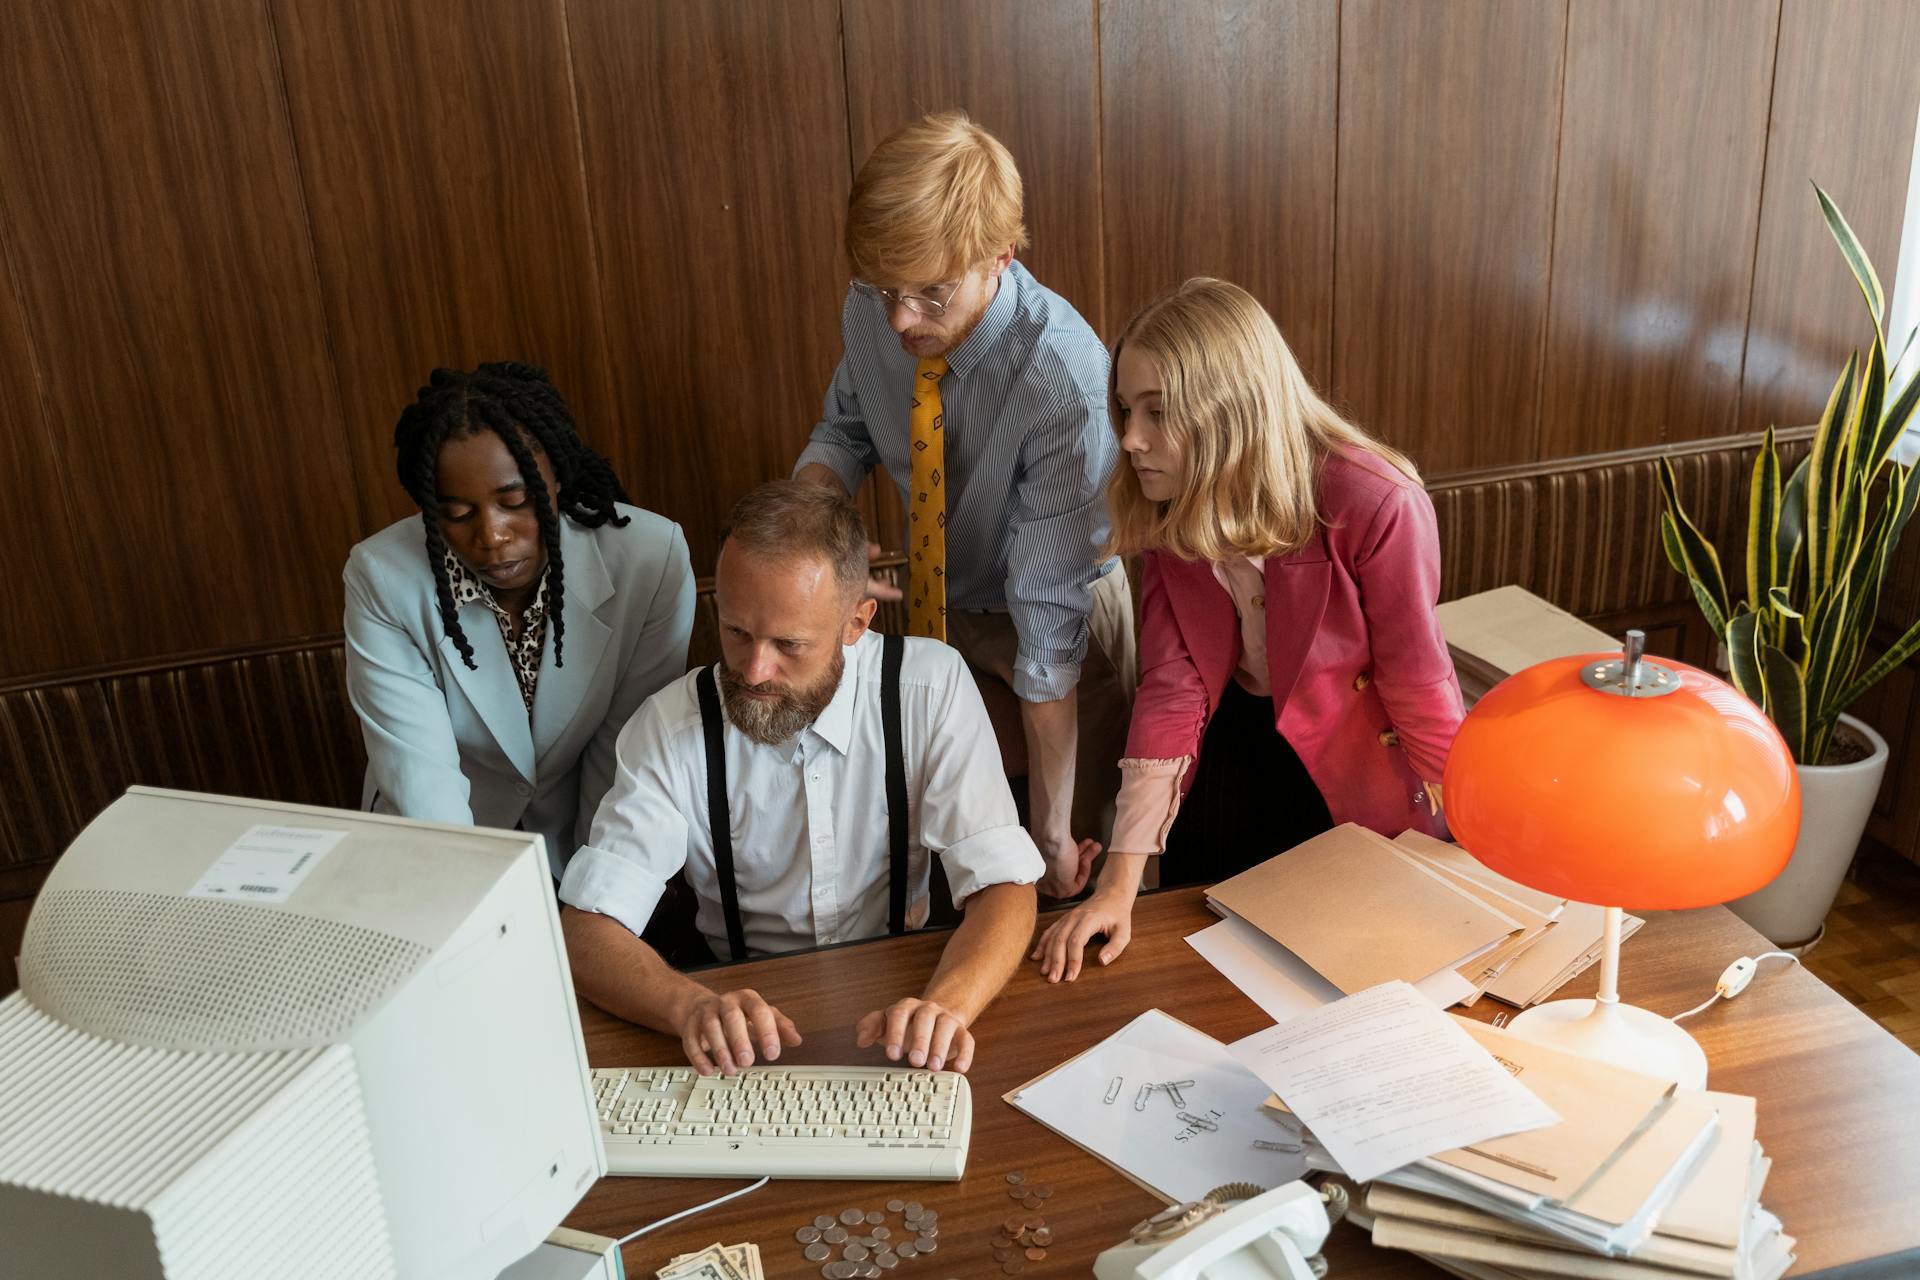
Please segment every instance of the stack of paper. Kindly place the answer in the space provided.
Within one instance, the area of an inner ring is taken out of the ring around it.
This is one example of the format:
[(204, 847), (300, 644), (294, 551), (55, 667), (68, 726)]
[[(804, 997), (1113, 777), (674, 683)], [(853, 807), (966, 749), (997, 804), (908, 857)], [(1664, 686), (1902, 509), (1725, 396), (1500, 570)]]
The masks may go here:
[[(1446, 843), (1416, 830), (1402, 833), (1394, 842), (1423, 865), (1450, 878), (1468, 893), (1476, 894), (1523, 923), (1525, 932), (1480, 960), (1476, 968), (1461, 971), (1474, 984), (1475, 992), (1460, 1002), (1470, 1007), (1483, 993), (1520, 1009), (1550, 998), (1558, 989), (1598, 960), (1603, 942), (1604, 908), (1571, 901), (1524, 886), (1492, 870), (1459, 845)], [(1622, 921), (1622, 941), (1632, 936), (1645, 921), (1627, 914)]]
[(1211, 888), (1207, 903), (1220, 915), (1241, 919), (1280, 944), (1343, 993), (1352, 994), (1395, 979), (1440, 989), (1447, 997), (1435, 1001), (1443, 1006), (1475, 994), (1474, 984), (1459, 972), (1527, 933), (1528, 923), (1501, 909), (1490, 895), (1473, 892), (1380, 835), (1355, 824), (1342, 824)]
[[(1312, 1004), (1397, 979), (1413, 984), (1436, 1005), (1472, 1004), (1485, 994), (1522, 1008), (1546, 998), (1599, 957), (1604, 911), (1522, 886), (1481, 864), (1462, 848), (1410, 830), (1394, 840), (1347, 823), (1216, 885), (1208, 893), (1208, 904), (1231, 924), (1190, 938), (1197, 950), (1279, 1020), (1304, 1010), (1297, 998), (1322, 989)], [(1623, 921), (1623, 939), (1643, 923), (1630, 915)], [(1264, 989), (1276, 984), (1284, 997), (1276, 1007)], [(1303, 984), (1295, 971), (1303, 966), (1316, 980)]]
[(1323, 1163), (1365, 1181), (1454, 1148), (1475, 1148), (1560, 1124), (1563, 1118), (1502, 1062), (1477, 1043), (1461, 1021), (1443, 1014), (1408, 984), (1396, 980), (1299, 1015), (1228, 1046), (1231, 1055), (1279, 1095), (1269, 1103), (1290, 1126), (1291, 1137), (1318, 1148)]
[(1518, 586), (1508, 586), (1440, 604), (1436, 610), (1469, 705), (1505, 677), (1542, 661), (1570, 655), (1620, 650), (1620, 641)]
[(1316, 1123), (1302, 1102), (1301, 1081), (1264, 1074), (1282, 1093), (1267, 1105), (1295, 1125), (1309, 1166), (1369, 1181), (1360, 1216), (1378, 1245), (1412, 1251), (1455, 1273), (1481, 1280), (1523, 1280), (1560, 1275), (1601, 1280), (1673, 1280), (1701, 1276), (1730, 1280), (1774, 1280), (1791, 1265), (1793, 1240), (1758, 1202), (1768, 1165), (1754, 1140), (1755, 1114), (1752, 1098), (1690, 1090), (1461, 1020), (1461, 1029), (1561, 1118), (1558, 1123), (1476, 1141), (1383, 1170), (1343, 1155), (1343, 1116)]

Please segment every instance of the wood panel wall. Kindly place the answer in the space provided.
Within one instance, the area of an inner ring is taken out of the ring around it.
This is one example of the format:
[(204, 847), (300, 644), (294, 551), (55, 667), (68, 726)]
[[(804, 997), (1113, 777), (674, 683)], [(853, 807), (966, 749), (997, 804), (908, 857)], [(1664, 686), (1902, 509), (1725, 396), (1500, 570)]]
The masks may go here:
[[(1863, 320), (1805, 183), (1830, 185), (1890, 277), (1920, 72), (1920, 6), (1897, 0), (1463, 0), (1418, 6), (1367, 0), (402, 0), (223, 0), (160, 7), (131, 0), (20, 0), (0, 7), (0, 458), (17, 482), (0, 534), (29, 553), (0, 621), (0, 681), (292, 640), (337, 629), (340, 565), (350, 544), (408, 511), (390, 466), (390, 424), (433, 365), (518, 357), (546, 363), (637, 499), (684, 523), (699, 571), (710, 569), (717, 521), (739, 491), (786, 471), (813, 421), (839, 349), (840, 217), (850, 176), (877, 138), (924, 109), (964, 106), (1010, 143), (1028, 181), (1031, 267), (1110, 336), (1140, 304), (1194, 272), (1240, 280), (1272, 309), (1309, 374), (1362, 422), (1411, 452), (1431, 478), (1478, 481), (1608, 451), (1700, 441), (1809, 418)], [(1652, 537), (1651, 510), (1638, 492), (1587, 494), (1594, 520)], [(1472, 516), (1528, 548), (1541, 511), (1496, 505)], [(896, 529), (889, 494), (869, 505), (884, 541)]]
[(1778, 14), (1748, 0), (1703, 0), (1677, 5), (1658, 0), (1574, 0), (1569, 11), (1547, 356), (1551, 375), (1539, 422), (1541, 454), (1552, 457), (1731, 434), (1737, 406), (1765, 157)]
[(506, 355), (547, 366), (587, 431), (602, 441), (615, 423), (599, 274), (595, 269), (565, 10), (558, 0), (385, 0), (344, 6), (331, 0), (276, 0), (272, 7), (286, 97), (351, 457), (367, 525), (376, 528), (414, 510), (394, 476), (391, 427), (435, 366), (467, 367)]
[(1402, 5), (1391, 0), (1347, 0), (1341, 7), (1340, 191), (1332, 389), (1348, 413), (1417, 456), (1429, 473), (1461, 472), (1523, 460), (1512, 427), (1536, 421), (1543, 378), (1567, 14), (1563, 6), (1511, 0), (1464, 7)]

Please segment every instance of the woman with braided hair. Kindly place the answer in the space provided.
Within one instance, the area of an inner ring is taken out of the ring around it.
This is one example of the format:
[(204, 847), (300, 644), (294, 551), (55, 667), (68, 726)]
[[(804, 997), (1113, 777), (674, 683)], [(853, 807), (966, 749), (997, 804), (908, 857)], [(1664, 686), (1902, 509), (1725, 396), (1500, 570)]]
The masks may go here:
[(686, 542), (677, 524), (631, 505), (610, 464), (582, 441), (566, 404), (543, 370), (518, 363), (488, 363), (471, 372), (438, 369), (401, 415), (394, 434), (398, 479), (421, 510), (354, 547), (344, 571), (347, 684), (369, 754), (364, 807), (421, 819), (541, 833), (555, 878), (582, 841), (613, 775), (615, 738), (642, 701), (685, 671), (695, 589)]

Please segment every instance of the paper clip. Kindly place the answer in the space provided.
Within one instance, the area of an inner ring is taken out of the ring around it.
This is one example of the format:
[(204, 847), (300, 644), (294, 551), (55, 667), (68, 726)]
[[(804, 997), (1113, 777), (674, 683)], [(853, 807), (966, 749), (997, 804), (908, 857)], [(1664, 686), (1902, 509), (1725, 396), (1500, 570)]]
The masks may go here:
[(1186, 1104), (1180, 1086), (1193, 1086), (1193, 1080), (1163, 1082), (1160, 1087), (1168, 1093), (1176, 1108), (1184, 1108)]
[(1264, 1140), (1255, 1140), (1250, 1144), (1253, 1149), (1265, 1151), (1287, 1153), (1299, 1153), (1302, 1149), (1302, 1145), (1298, 1143), (1288, 1143)]
[(1134, 1110), (1139, 1111), (1144, 1111), (1155, 1086), (1149, 1083), (1141, 1086), (1134, 1103)]
[(1123, 1085), (1123, 1077), (1116, 1075), (1111, 1081), (1106, 1092), (1104, 1099), (1105, 1104), (1112, 1105), (1118, 1096)]
[(1216, 1131), (1219, 1126), (1213, 1121), (1183, 1111), (1177, 1114), (1179, 1119), (1196, 1128), (1208, 1131)]

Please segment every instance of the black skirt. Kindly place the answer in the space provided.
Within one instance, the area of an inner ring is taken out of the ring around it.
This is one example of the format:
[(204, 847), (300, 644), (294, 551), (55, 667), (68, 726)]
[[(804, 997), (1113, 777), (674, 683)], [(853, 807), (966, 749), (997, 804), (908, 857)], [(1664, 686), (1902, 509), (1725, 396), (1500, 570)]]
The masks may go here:
[(1263, 861), (1333, 827), (1327, 804), (1300, 759), (1276, 727), (1272, 699), (1249, 693), (1232, 679), (1208, 724), (1190, 789), (1169, 832), (1161, 868), (1161, 885), (1214, 884)]

